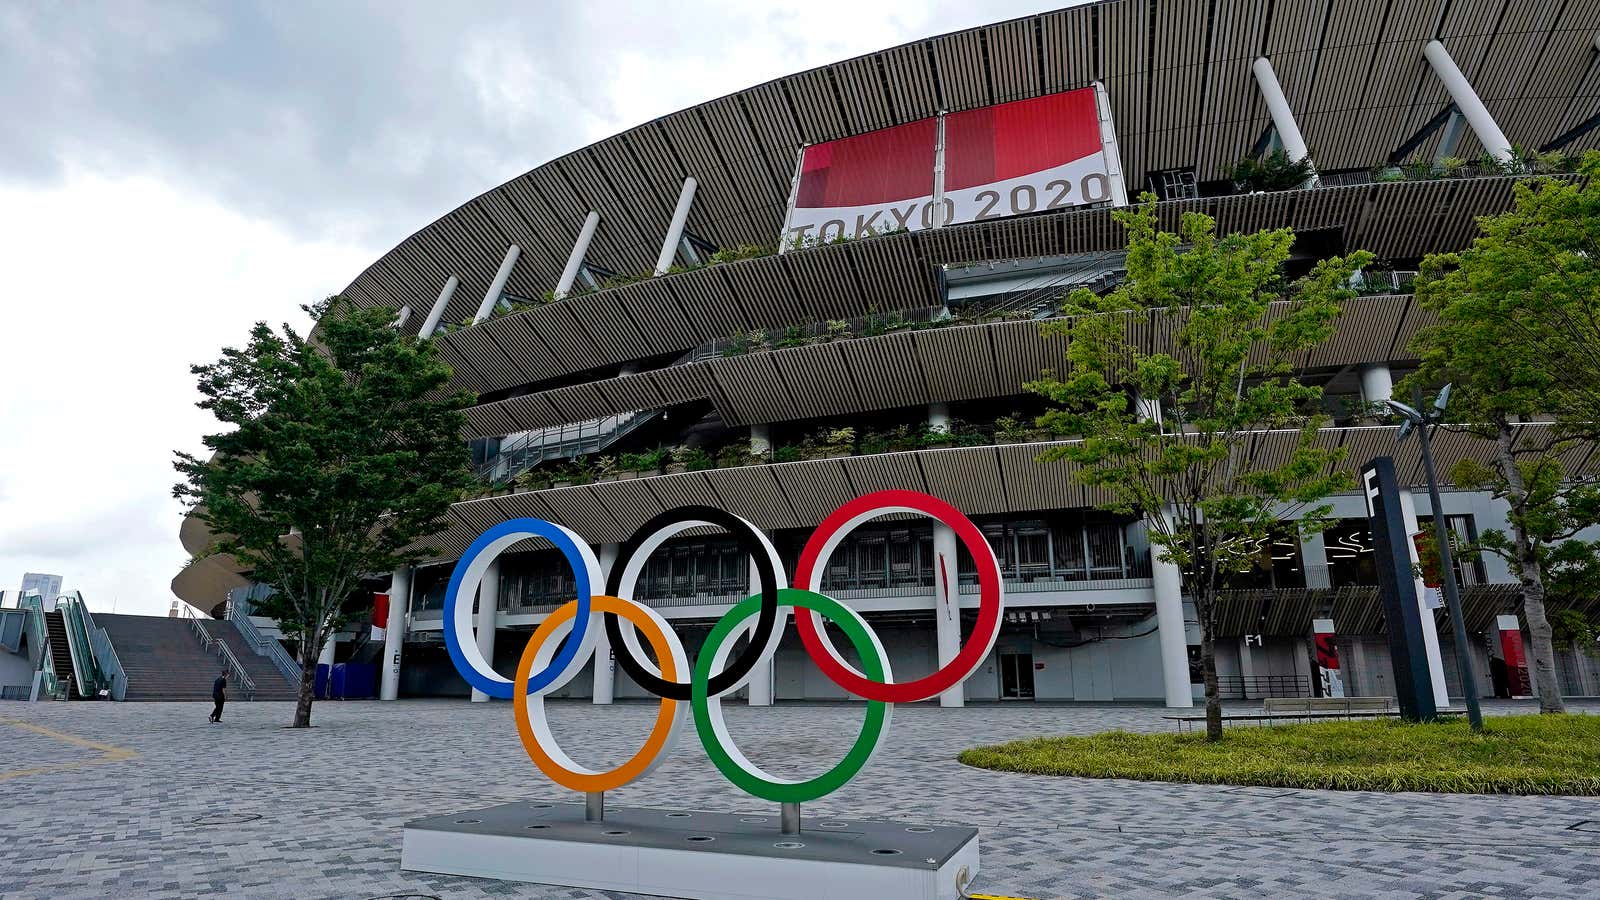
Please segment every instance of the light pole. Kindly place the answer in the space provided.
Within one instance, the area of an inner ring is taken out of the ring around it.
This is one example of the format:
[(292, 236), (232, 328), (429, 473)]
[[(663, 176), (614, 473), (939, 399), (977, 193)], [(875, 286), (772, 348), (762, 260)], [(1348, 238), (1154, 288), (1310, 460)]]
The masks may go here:
[(1413, 393), (1416, 408), (1391, 399), (1385, 402), (1392, 411), (1403, 418), (1398, 438), (1402, 442), (1413, 429), (1417, 432), (1429, 490), (1446, 604), (1451, 620), (1459, 674), (1471, 729), (1475, 732), (1482, 731), (1482, 717), (1468, 647), (1468, 640), (1453, 563), (1448, 528), (1443, 514), (1436, 471), (1431, 449), (1430, 428), (1442, 420), (1451, 390), (1451, 384), (1442, 388), (1430, 410), (1424, 407), (1419, 389)]

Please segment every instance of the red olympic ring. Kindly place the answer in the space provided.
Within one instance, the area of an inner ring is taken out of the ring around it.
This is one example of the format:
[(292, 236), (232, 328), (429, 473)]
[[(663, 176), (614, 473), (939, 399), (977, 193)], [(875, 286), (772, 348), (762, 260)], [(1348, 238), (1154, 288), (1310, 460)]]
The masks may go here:
[[(976, 671), (993, 646), (1000, 629), (1003, 607), (1001, 576), (996, 558), (981, 531), (952, 505), (927, 494), (905, 490), (884, 490), (863, 495), (840, 507), (821, 522), (805, 546), (797, 564), (795, 583), (799, 588), (820, 592), (821, 570), (819, 565), (850, 529), (874, 517), (898, 511), (917, 511), (950, 527), (971, 553), (979, 572), (980, 598), (976, 628), (958, 654), (946, 665), (926, 677), (902, 684), (871, 681), (841, 659), (821, 630), (819, 617), (814, 611), (795, 609), (799, 633), (809, 655), (827, 677), (846, 691), (868, 700), (896, 703), (915, 702), (931, 698), (959, 683)], [(942, 559), (934, 591), (959, 609), (954, 560), (950, 560), (947, 574)]]

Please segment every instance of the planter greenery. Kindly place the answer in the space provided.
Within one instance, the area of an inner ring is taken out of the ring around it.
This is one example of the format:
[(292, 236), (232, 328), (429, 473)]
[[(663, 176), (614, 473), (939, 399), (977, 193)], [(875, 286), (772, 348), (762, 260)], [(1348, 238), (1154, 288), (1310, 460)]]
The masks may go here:
[(1246, 157), (1238, 161), (1229, 173), (1240, 193), (1293, 190), (1302, 186), (1314, 174), (1310, 156), (1292, 162), (1284, 150), (1276, 149), (1262, 158)]
[(1041, 775), (1341, 790), (1420, 791), (1447, 793), (1600, 795), (1600, 716), (1488, 716), (1483, 732), (1473, 735), (1464, 719), (1421, 724), (1382, 719), (1227, 729), (1220, 741), (1206, 742), (1204, 733), (1132, 733), (1117, 731), (1082, 737), (1039, 738), (965, 750), (958, 758), (965, 764), (981, 768)]

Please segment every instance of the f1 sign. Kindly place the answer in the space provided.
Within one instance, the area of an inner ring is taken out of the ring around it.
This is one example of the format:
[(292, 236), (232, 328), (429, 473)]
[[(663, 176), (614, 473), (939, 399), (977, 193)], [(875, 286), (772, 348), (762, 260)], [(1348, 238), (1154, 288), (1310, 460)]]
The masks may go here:
[(917, 230), (1100, 203), (1127, 204), (1104, 87), (1096, 86), (933, 117), (807, 147), (802, 149), (781, 247), (785, 249), (902, 230)]

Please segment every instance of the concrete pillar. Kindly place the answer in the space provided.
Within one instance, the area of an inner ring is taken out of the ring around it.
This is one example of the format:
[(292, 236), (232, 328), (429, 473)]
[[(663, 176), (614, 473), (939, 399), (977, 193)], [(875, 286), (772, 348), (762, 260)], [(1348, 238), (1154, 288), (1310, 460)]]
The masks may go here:
[[(1296, 162), (1308, 158), (1309, 152), (1271, 63), (1266, 57), (1259, 57), (1253, 63), (1252, 70), (1270, 114), (1279, 139), (1289, 160)], [(1314, 187), (1319, 183), (1314, 171), (1308, 179), (1308, 185)]]
[[(944, 668), (959, 654), (962, 639), (958, 567), (957, 536), (949, 526), (936, 521), (933, 526), (935, 617), (938, 665)], [(940, 694), (940, 706), (950, 708), (964, 706), (964, 682), (959, 682)]]
[(1312, 589), (1325, 589), (1330, 587), (1331, 581), (1328, 565), (1325, 542), (1321, 532), (1301, 538), (1301, 558), (1306, 587)]
[(936, 432), (947, 434), (951, 432), (951, 418), (948, 404), (943, 402), (936, 402), (928, 404), (928, 422), (930, 429)]
[[(594, 645), (592, 703), (599, 705), (611, 704), (614, 699), (615, 663), (606, 629), (600, 628)], [(603, 575), (608, 577), (618, 558), (620, 546), (616, 543), (607, 543), (600, 546), (598, 556), (600, 570)]]
[(436, 330), (440, 320), (453, 295), (459, 283), (459, 279), (455, 275), (451, 275), (441, 290), (418, 333), (419, 339), (425, 339), (431, 337)]
[(770, 435), (770, 425), (762, 423), (750, 425), (750, 449), (753, 454), (769, 454), (772, 450)]
[(554, 297), (558, 300), (568, 296), (582, 266), (589, 246), (595, 233), (599, 219), (598, 212), (590, 211), (587, 215), (554, 291)]
[(398, 329), (403, 328), (409, 319), (411, 314), (411, 309), (410, 305), (404, 305), (399, 310), (391, 327)]
[(317, 664), (331, 666), (334, 664), (336, 651), (337, 639), (337, 635), (333, 633), (325, 635), (324, 643), (320, 651)]
[(1391, 370), (1387, 364), (1372, 364), (1359, 367), (1363, 400), (1369, 404), (1381, 403), (1393, 397), (1393, 380)]
[(1312, 648), (1310, 642), (1303, 638), (1297, 638), (1294, 643), (1294, 668), (1297, 685), (1304, 685), (1307, 691), (1307, 696), (1313, 696), (1316, 692), (1311, 686), (1316, 677), (1312, 671)]
[(1425, 57), (1449, 93), (1463, 116), (1487, 152), (1502, 162), (1510, 162), (1514, 157), (1511, 144), (1480, 99), (1443, 44), (1437, 40), (1431, 40), (1424, 47)]
[[(747, 687), (747, 702), (749, 706), (771, 706), (773, 702), (774, 681), (773, 660), (769, 659), (753, 668)], [(762, 589), (757, 568), (753, 559), (749, 562), (748, 592), (753, 595)], [(746, 630), (747, 639), (754, 637), (755, 622), (753, 618)], [(770, 541), (771, 532), (766, 533)]]
[[(1194, 705), (1189, 672), (1188, 643), (1183, 608), (1181, 572), (1176, 564), (1162, 559), (1163, 550), (1152, 542), (1151, 551), (1153, 584), (1166, 705), (1170, 708), (1188, 708)], [(1171, 520), (1171, 513), (1164, 510), (1162, 514)], [(1151, 526), (1150, 531), (1155, 534), (1156, 529)]]
[(520, 246), (513, 244), (509, 248), (474, 317), (473, 324), (479, 323), (489, 318), (492, 314), (501, 297), (510, 274), (520, 254)]
[(696, 179), (689, 177), (684, 181), (676, 207), (660, 251), (654, 273), (656, 277), (666, 273), (672, 264), (685, 227), (697, 186)]
[[(1159, 645), (1162, 660), (1164, 692), (1167, 706), (1171, 708), (1191, 708), (1194, 704), (1189, 672), (1188, 643), (1183, 607), (1181, 572), (1176, 564), (1162, 559), (1162, 549), (1152, 541), (1150, 548)], [(1136, 396), (1135, 406), (1141, 420), (1162, 422), (1159, 400)], [(1170, 524), (1173, 520), (1170, 509), (1164, 509), (1159, 512)], [(1147, 530), (1153, 535), (1160, 532), (1155, 523), (1147, 523)]]
[(380, 700), (397, 700), (405, 628), (409, 606), (412, 571), (408, 566), (397, 570), (393, 573), (389, 594), (389, 608), (386, 622), (384, 655), (380, 665), (381, 673)]
[(1239, 652), (1241, 683), (1241, 696), (1245, 699), (1251, 699), (1255, 695), (1266, 696), (1261, 692), (1253, 690), (1253, 681), (1256, 674), (1254, 663), (1252, 636), (1247, 635), (1239, 637)]
[[(475, 631), (476, 643), (483, 657), (493, 665), (497, 610), (500, 591), (500, 564), (498, 559), (488, 564), (478, 590), (477, 611), (475, 621)], [(474, 688), (471, 692), (471, 703), (487, 702), (492, 698)]]
[[(1426, 597), (1426, 587), (1419, 576), (1414, 581), (1426, 653), (1436, 706), (1441, 710), (1449, 706), (1449, 701), (1436, 621), (1433, 610), (1428, 607)], [(1411, 566), (1417, 567), (1420, 562), (1413, 537), (1420, 529), (1414, 495), (1407, 485), (1402, 484), (1399, 493), (1402, 514), (1406, 531)]]
[(1163, 416), (1159, 398), (1150, 398), (1140, 394), (1136, 394), (1134, 399), (1136, 414), (1141, 421), (1153, 421), (1159, 426), (1163, 424)]

